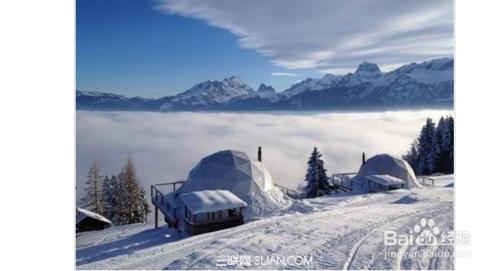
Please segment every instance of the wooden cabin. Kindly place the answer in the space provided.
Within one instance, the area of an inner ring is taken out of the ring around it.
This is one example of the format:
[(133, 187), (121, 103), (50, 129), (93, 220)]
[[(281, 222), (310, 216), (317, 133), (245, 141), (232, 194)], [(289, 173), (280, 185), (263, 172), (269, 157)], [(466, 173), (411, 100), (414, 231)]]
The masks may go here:
[(204, 190), (194, 192), (186, 193), (179, 195), (183, 205), (183, 226), (185, 231), (192, 235), (215, 231), (244, 224), (243, 208), (247, 206), (245, 202), (229, 191), (225, 190)]
[(112, 225), (111, 221), (101, 215), (82, 208), (76, 208), (76, 232), (80, 232), (100, 230), (104, 229)]

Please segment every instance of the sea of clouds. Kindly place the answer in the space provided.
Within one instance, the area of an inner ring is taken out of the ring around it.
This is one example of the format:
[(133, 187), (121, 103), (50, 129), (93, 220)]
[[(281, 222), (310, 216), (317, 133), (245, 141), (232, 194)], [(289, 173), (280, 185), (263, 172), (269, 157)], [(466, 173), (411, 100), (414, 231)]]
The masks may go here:
[(275, 182), (291, 188), (296, 188), (303, 180), (306, 170), (306, 162), (314, 146), (318, 147), (322, 153), (329, 174), (334, 173), (357, 171), (360, 165), (362, 152), (366, 153), (367, 157), (380, 153), (387, 153), (399, 156), (405, 153), (411, 143), (417, 136), (426, 118), (431, 116), (437, 123), (438, 117), (453, 114), (448, 110), (422, 110), (418, 111), (404, 111), (365, 113), (194, 113), (190, 112), (168, 113), (142, 112), (100, 112), (78, 111), (76, 115), (76, 176), (77, 198), (81, 197), (84, 191), (86, 175), (93, 162), (97, 161), (100, 166), (102, 174), (116, 175), (124, 165), (126, 158), (130, 155), (135, 163), (138, 177), (147, 190), (151, 184), (185, 179), (190, 171), (201, 158), (219, 150), (232, 149), (243, 151), (256, 160), (258, 145), (263, 147), (263, 161), (274, 178)]

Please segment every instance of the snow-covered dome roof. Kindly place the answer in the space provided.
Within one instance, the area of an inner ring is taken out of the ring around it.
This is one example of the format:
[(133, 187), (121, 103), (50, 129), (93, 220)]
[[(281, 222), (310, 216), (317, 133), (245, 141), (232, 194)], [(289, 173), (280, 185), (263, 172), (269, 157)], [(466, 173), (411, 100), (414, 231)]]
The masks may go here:
[(284, 196), (280, 190), (275, 187), (272, 177), (266, 168), (263, 163), (250, 159), (246, 153), (233, 150), (223, 150), (205, 157), (190, 171), (187, 180), (176, 192), (179, 194), (197, 191), (210, 190), (228, 190), (247, 203), (252, 212), (256, 213), (282, 207), (284, 203)]
[(355, 178), (359, 181), (362, 181), (366, 179), (366, 177), (373, 175), (389, 175), (400, 179), (406, 182), (408, 188), (422, 187), (417, 181), (415, 174), (413, 170), (409, 164), (405, 160), (393, 156), (388, 154), (379, 154), (374, 156), (367, 160), (365, 164), (361, 166), (358, 173)]
[(244, 198), (252, 193), (273, 190), (274, 184), (270, 174), (261, 162), (251, 160), (246, 153), (233, 150), (223, 150), (210, 155), (202, 159), (190, 172), (186, 182), (182, 187), (180, 192), (188, 192), (204, 190), (212, 190), (221, 189), (228, 190), (240, 198)]

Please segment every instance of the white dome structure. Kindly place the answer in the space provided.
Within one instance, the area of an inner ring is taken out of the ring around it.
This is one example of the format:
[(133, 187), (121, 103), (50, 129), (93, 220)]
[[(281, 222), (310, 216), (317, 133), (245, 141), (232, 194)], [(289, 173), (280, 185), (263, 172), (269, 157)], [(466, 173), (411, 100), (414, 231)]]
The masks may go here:
[(415, 174), (413, 170), (409, 164), (405, 160), (393, 156), (388, 154), (379, 154), (372, 157), (366, 161), (364, 165), (361, 166), (358, 173), (355, 178), (357, 180), (360, 182), (364, 182), (367, 177), (374, 175), (387, 175), (398, 178), (406, 182), (405, 188), (419, 188), (422, 186), (417, 182)]
[(181, 194), (190, 192), (206, 190), (228, 190), (241, 199), (248, 203), (250, 209), (255, 212), (259, 212), (264, 209), (274, 209), (277, 205), (282, 206), (285, 200), (282, 192), (274, 186), (272, 177), (264, 165), (264, 164), (258, 161), (251, 160), (246, 153), (233, 150), (224, 150), (215, 153), (203, 158), (190, 172), (186, 181), (176, 192)]

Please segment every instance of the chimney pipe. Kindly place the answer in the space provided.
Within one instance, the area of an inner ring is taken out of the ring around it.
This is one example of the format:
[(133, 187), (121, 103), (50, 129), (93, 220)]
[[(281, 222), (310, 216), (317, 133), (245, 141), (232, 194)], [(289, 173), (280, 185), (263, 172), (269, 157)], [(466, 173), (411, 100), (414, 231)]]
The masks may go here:
[(363, 151), (362, 156), (362, 165), (364, 165), (366, 163), (365, 154)]
[(260, 145), (258, 148), (258, 161), (261, 162), (262, 162), (262, 149)]

